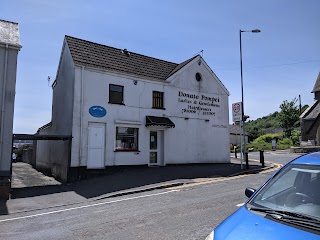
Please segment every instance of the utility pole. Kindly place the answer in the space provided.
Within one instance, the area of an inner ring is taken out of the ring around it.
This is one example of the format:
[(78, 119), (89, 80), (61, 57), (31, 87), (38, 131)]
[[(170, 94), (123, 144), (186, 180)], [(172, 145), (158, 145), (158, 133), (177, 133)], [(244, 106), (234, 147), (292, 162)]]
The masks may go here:
[(300, 116), (302, 114), (302, 110), (301, 99), (301, 95), (299, 95), (299, 106)]

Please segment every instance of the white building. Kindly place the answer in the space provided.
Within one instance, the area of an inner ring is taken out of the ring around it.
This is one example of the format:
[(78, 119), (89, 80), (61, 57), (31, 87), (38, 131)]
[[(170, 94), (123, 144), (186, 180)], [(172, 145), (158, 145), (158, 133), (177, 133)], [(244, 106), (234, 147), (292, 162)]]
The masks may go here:
[(72, 135), (71, 151), (68, 152), (68, 142), (52, 142), (42, 141), (38, 143), (37, 152), (37, 168), (49, 168), (54, 175), (64, 180), (77, 178), (80, 172), (89, 169), (100, 169), (108, 166), (127, 165), (156, 165), (198, 163), (221, 163), (230, 161), (229, 144), (230, 146), (229, 131), (228, 100), (229, 92), (200, 55), (195, 56), (180, 64), (165, 61), (119, 49), (71, 37), (65, 36), (59, 65), (53, 89), (52, 123), (39, 129), (38, 134)]
[[(229, 126), (230, 138), (230, 144), (233, 144), (231, 145), (240, 147), (241, 145), (241, 138), (243, 139), (242, 131), (241, 130), (240, 125), (234, 124), (236, 125), (231, 125)], [(248, 135), (246, 131), (245, 133), (245, 140), (247, 144), (248, 142)]]
[(17, 61), (18, 53), (21, 47), (19, 29), (17, 23), (1, 20), (0, 21), (0, 109), (0, 180), (0, 198), (8, 198), (10, 190), (11, 169), (12, 163), (12, 141), (13, 119), (14, 111), (15, 89), (16, 83)]

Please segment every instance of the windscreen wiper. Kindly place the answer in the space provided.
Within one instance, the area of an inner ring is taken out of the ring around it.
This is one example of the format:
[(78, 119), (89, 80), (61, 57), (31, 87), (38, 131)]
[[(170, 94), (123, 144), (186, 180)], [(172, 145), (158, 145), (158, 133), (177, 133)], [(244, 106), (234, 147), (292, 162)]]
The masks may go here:
[(305, 215), (305, 214), (288, 211), (282, 210), (277, 210), (265, 208), (249, 207), (248, 209), (251, 211), (255, 211), (259, 212), (266, 213), (267, 216), (271, 217), (276, 220), (285, 222), (289, 223), (303, 227), (305, 227), (318, 231), (320, 231), (320, 220), (316, 218), (309, 216)]

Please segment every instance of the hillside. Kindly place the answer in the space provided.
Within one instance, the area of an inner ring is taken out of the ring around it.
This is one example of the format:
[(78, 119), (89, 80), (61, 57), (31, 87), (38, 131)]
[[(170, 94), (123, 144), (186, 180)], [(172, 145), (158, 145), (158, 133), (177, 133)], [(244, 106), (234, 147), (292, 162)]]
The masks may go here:
[(277, 133), (282, 132), (282, 127), (281, 129), (279, 121), (277, 117), (277, 115), (280, 113), (276, 111), (276, 112), (255, 120), (251, 120), (247, 122), (246, 121), (245, 127), (247, 132), (249, 136), (249, 141), (251, 141), (256, 138), (264, 134), (271, 133)]
[[(279, 112), (275, 111), (274, 113), (268, 115), (261, 118), (259, 118), (255, 120), (251, 120), (247, 122), (246, 121), (245, 127), (247, 134), (248, 132), (249, 137), (249, 141), (251, 141), (257, 138), (262, 135), (272, 133), (272, 134), (277, 133), (282, 133), (283, 129), (280, 127), (280, 123), (278, 117)], [(298, 120), (295, 125), (295, 129), (296, 128), (300, 129), (300, 123)], [(301, 112), (304, 112), (308, 107), (308, 105), (304, 105)]]

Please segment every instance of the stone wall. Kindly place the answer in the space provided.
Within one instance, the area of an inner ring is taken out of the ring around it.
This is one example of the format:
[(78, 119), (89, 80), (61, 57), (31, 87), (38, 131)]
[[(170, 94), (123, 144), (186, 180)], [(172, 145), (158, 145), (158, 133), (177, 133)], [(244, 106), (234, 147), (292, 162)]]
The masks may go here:
[(306, 146), (304, 147), (291, 147), (290, 150), (291, 152), (296, 153), (307, 153), (316, 152), (320, 151), (320, 146)]
[(24, 149), (22, 155), (22, 161), (25, 163), (29, 163), (27, 164), (33, 165), (33, 149), (31, 148), (26, 148), (28, 149)]

